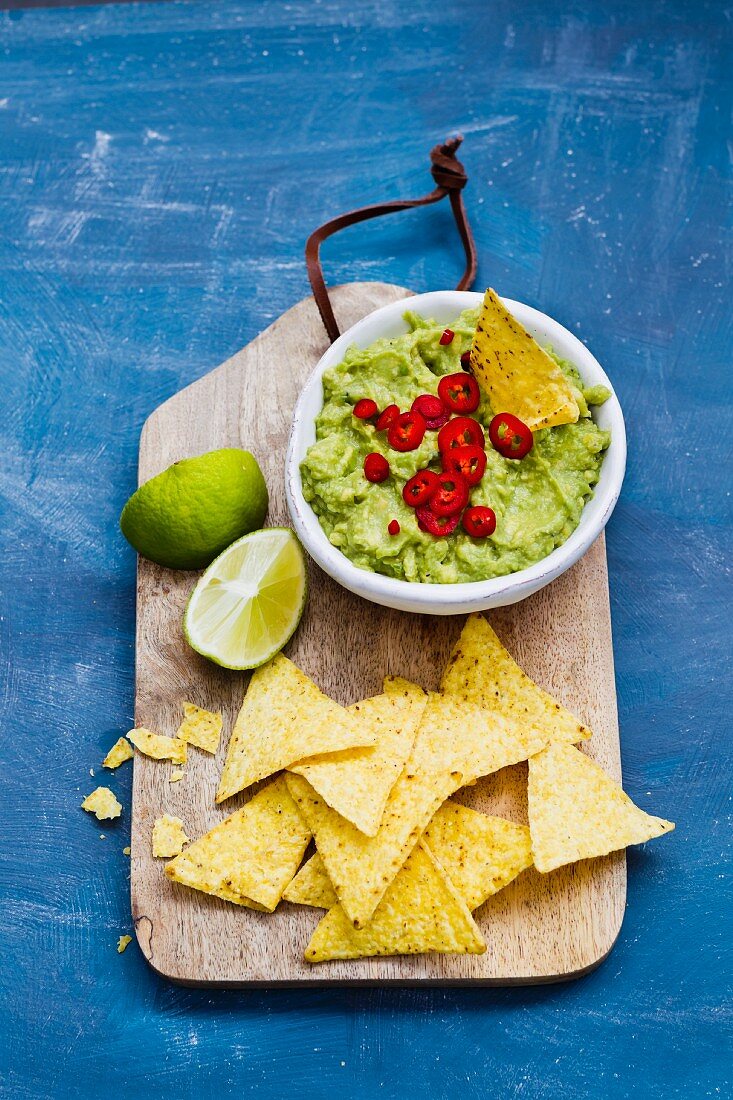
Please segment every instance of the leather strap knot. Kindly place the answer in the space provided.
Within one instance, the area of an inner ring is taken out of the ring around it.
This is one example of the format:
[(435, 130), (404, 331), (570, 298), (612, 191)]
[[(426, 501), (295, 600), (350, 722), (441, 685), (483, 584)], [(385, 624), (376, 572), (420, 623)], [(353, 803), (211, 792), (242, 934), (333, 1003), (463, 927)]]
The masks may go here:
[(475, 278), (477, 263), (475, 245), (463, 202), (462, 191), (468, 179), (463, 164), (454, 156), (462, 141), (462, 136), (456, 136), (430, 150), (431, 172), (436, 185), (435, 189), (421, 198), (410, 200), (397, 200), (369, 205), (333, 218), (315, 230), (308, 238), (305, 251), (306, 266), (316, 304), (331, 342), (335, 341), (340, 334), (328, 294), (320, 261), (320, 245), (329, 237), (341, 229), (381, 215), (433, 204), (448, 196), (463, 246), (466, 258), (466, 267), (456, 289), (461, 290), (470, 288)]
[(461, 190), (465, 187), (468, 179), (464, 166), (456, 157), (456, 152), (464, 139), (459, 135), (441, 144), (436, 145), (430, 152), (431, 166), (431, 173), (436, 184), (446, 191)]

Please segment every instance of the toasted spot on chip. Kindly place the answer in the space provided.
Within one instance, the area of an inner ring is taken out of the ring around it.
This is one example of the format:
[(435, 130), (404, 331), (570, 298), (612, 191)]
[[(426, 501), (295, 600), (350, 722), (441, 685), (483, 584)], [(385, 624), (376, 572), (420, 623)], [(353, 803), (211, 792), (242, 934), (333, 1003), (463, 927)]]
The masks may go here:
[(127, 760), (134, 756), (134, 751), (127, 739), (120, 737), (108, 752), (103, 761), (103, 766), (109, 769), (115, 769)]
[(293, 903), (320, 908), (329, 909), (338, 903), (338, 898), (328, 876), (320, 854), (316, 852), (301, 868), (286, 888), (283, 894), (283, 900)]
[(517, 416), (533, 431), (578, 421), (580, 413), (578, 393), (556, 362), (534, 339), (508, 309), (492, 289), (487, 289), (471, 349), (471, 366), (495, 413), (507, 412)]
[(189, 838), (185, 832), (182, 820), (176, 816), (164, 815), (154, 821), (152, 833), (152, 857), (169, 859), (179, 855), (189, 842)]
[(127, 736), (137, 749), (145, 755), (154, 759), (167, 759), (176, 764), (185, 764), (187, 757), (187, 747), (185, 742), (179, 739), (157, 734), (145, 728), (135, 728), (129, 732)]
[(184, 718), (178, 729), (176, 737), (209, 753), (215, 754), (218, 748), (223, 722), (221, 713), (208, 711), (184, 700), (183, 704)]
[(424, 841), (415, 848), (389, 887), (366, 928), (355, 930), (339, 904), (328, 911), (315, 930), (305, 952), (306, 961), (314, 963), (330, 960), (432, 952), (482, 954), (486, 948), (483, 938), (468, 909)]
[(409, 759), (389, 795), (380, 827), (376, 835), (370, 838), (330, 808), (302, 777), (289, 773), (285, 776), (288, 786), (308, 823), (342, 907), (355, 927), (361, 927), (369, 921), (390, 883), (402, 866), (439, 806), (464, 783), (526, 758), (526, 750), (509, 723), (477, 707), (432, 693), (428, 699)]
[(119, 817), (122, 811), (122, 806), (109, 788), (100, 786), (85, 798), (81, 805), (84, 810), (95, 814), (98, 820), (110, 819)]
[(528, 811), (534, 862), (539, 872), (547, 872), (578, 860), (596, 857), (654, 838), (673, 829), (674, 823), (647, 814), (633, 803), (620, 786), (597, 764), (581, 751), (570, 745), (556, 743), (529, 759)]
[(125, 951), (127, 947), (132, 941), (132, 937), (129, 935), (120, 935), (117, 946), (117, 952), (121, 954)]
[(402, 680), (400, 688), (393, 686), (390, 692), (359, 702), (346, 709), (373, 737), (377, 744), (367, 749), (353, 749), (310, 759), (303, 763), (291, 765), (290, 770), (304, 776), (329, 806), (367, 835), (374, 836), (378, 830), (389, 794), (400, 775), (413, 744), (418, 724), (426, 703), (426, 694), (416, 685)]
[(486, 815), (448, 799), (438, 810), (425, 831), (424, 838), (460, 895), (472, 911), (479, 907), (486, 899), (505, 887), (523, 871), (532, 865), (530, 830), (526, 827), (499, 817)]
[(312, 681), (281, 653), (253, 674), (229, 743), (227, 757), (216, 797), (217, 802), (223, 801), (259, 780), (312, 756), (372, 745), (374, 736), (342, 707), (323, 694)]
[(591, 731), (555, 699), (531, 680), (515, 662), (482, 614), (472, 614), (467, 618), (462, 632), (442, 677), (441, 691), (484, 707), (524, 725), (523, 735), (529, 756), (551, 741), (564, 741), (575, 743), (590, 737)]
[(169, 782), (174, 783), (181, 781), (185, 776), (185, 772), (180, 769), (174, 769), (169, 778)]
[(174, 881), (241, 905), (272, 910), (277, 906), (284, 890), (297, 871), (311, 837), (311, 833), (289, 794), (283, 777), (278, 777), (255, 795), (244, 807), (228, 817), (166, 866), (166, 874)]

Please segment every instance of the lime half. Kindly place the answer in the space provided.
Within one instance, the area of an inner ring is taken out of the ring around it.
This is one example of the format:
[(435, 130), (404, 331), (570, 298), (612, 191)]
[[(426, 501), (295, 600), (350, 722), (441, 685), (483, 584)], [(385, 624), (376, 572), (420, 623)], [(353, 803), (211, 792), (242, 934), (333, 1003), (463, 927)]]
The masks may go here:
[(306, 572), (303, 551), (292, 531), (284, 528), (271, 528), (254, 532), (241, 538), (228, 547), (205, 571), (191, 594), (184, 617), (183, 627), (186, 640), (194, 650), (218, 664), (231, 669), (242, 670), (259, 667), (280, 651), (295, 631), (303, 612), (306, 593)]

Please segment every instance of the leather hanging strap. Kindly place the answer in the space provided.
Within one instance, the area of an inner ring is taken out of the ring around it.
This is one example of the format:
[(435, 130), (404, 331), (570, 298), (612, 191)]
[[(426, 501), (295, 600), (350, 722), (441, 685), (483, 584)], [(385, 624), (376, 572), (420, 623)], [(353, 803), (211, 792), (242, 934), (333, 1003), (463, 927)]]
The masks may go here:
[(436, 184), (435, 189), (421, 198), (371, 204), (333, 218), (316, 229), (308, 239), (305, 252), (308, 275), (318, 309), (331, 342), (335, 341), (340, 335), (324, 279), (320, 258), (320, 246), (328, 238), (340, 230), (381, 215), (433, 204), (448, 196), (466, 255), (466, 269), (456, 289), (463, 290), (470, 288), (476, 276), (476, 251), (462, 196), (462, 191), (468, 180), (463, 164), (455, 156), (463, 139), (460, 135), (434, 147), (430, 154), (432, 176)]

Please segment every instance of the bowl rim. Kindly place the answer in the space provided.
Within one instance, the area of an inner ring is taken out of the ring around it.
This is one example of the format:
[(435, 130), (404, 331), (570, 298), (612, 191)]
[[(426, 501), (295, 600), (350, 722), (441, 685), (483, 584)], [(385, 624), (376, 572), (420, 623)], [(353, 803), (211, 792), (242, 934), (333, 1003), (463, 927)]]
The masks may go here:
[[(613, 439), (604, 456), (601, 476), (590, 499), (584, 505), (580, 521), (569, 537), (541, 560), (514, 573), (498, 577), (466, 582), (440, 583), (400, 580), (356, 566), (341, 550), (331, 544), (316, 515), (303, 496), (299, 464), (311, 442), (302, 443), (307, 430), (315, 421), (305, 413), (315, 386), (320, 384), (324, 371), (342, 359), (348, 346), (360, 343), (360, 333), (372, 330), (376, 322), (392, 323), (408, 309), (430, 318), (436, 311), (450, 320), (464, 309), (482, 303), (483, 293), (472, 291), (433, 291), (403, 298), (370, 312), (341, 335), (322, 355), (303, 386), (293, 414), (286, 457), (285, 478), (286, 497), (293, 525), (306, 550), (321, 568), (340, 584), (369, 600), (404, 610), (454, 613), (510, 603), (531, 594), (570, 568), (598, 537), (610, 517), (620, 494), (626, 463), (626, 435), (623, 415), (613, 384), (588, 348), (572, 332), (541, 311), (517, 300), (502, 298), (507, 307), (527, 328), (540, 328), (549, 343), (565, 345), (563, 353), (575, 363), (586, 381), (607, 386), (611, 394), (604, 407)], [(372, 333), (360, 346), (367, 346), (380, 337)]]

